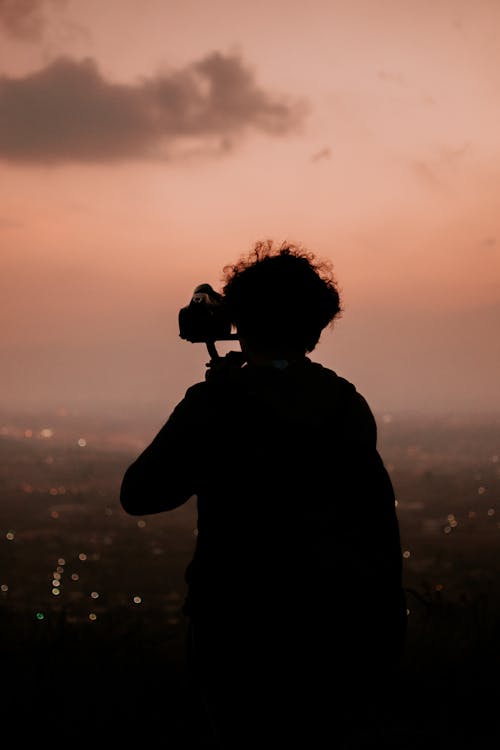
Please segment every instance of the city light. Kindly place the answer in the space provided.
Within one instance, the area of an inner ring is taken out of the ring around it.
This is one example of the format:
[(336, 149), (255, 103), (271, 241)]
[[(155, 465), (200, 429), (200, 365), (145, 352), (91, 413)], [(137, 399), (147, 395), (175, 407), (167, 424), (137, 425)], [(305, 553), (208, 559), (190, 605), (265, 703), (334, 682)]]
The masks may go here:
[[(25, 441), (23, 424), (9, 431), (18, 454), (7, 472), (5, 518), (0, 533), (0, 543), (5, 547), (0, 599), (16, 633), (30, 635), (29, 626), (40, 631), (33, 634), (50, 655), (58, 653), (62, 663), (75, 635), (84, 659), (94, 639), (123, 633), (132, 645), (137, 638), (156, 637), (157, 628), (166, 627), (171, 639), (183, 622), (181, 613), (185, 592), (181, 564), (195, 546), (197, 530), (196, 505), (175, 514), (127, 518), (119, 511), (118, 487), (128, 456), (94, 448), (94, 429), (85, 424), (77, 427), (67, 419), (68, 431), (62, 435), (58, 422), (52, 439)], [(433, 454), (420, 436), (401, 440), (397, 433), (393, 459), (399, 481), (394, 502), (401, 525), (401, 552), (408, 595), (406, 607), (413, 636), (419, 637), (421, 624), (426, 623), (423, 639), (432, 624), (443, 625), (445, 612), (454, 616), (449, 633), (466, 626), (486, 581), (496, 582), (493, 557), (500, 537), (500, 518), (495, 515), (500, 471), (492, 456), (499, 446), (470, 443), (474, 456), (464, 455), (463, 464), (451, 454), (458, 444), (444, 444)], [(363, 567), (377, 564), (375, 554), (366, 563), (373, 541), (365, 531), (368, 512), (358, 523), (350, 552)], [(307, 608), (312, 602), (306, 586), (297, 591), (301, 619), (314, 617)], [(79, 434), (88, 434), (91, 451), (74, 451)], [(436, 647), (446, 644), (444, 630), (436, 630)], [(407, 455), (406, 447), (421, 444), (418, 454)], [(391, 434), (399, 428), (399, 417), (384, 432)], [(257, 611), (261, 606), (258, 595), (248, 603)], [(33, 434), (38, 439), (41, 428), (34, 422)], [(130, 592), (146, 587), (145, 597)], [(79, 633), (88, 628), (88, 645)], [(87, 610), (90, 603), (96, 604), (96, 611)], [(46, 463), (49, 446), (52, 463)], [(46, 625), (34, 625), (33, 619)]]

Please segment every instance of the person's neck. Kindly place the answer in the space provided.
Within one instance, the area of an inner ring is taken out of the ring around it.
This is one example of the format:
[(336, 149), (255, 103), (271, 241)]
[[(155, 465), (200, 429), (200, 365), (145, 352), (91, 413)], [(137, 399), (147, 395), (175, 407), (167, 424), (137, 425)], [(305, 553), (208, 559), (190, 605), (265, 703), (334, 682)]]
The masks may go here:
[(306, 354), (294, 352), (247, 352), (247, 360), (249, 364), (259, 367), (274, 367), (278, 369), (284, 369), (294, 363), (303, 360)]

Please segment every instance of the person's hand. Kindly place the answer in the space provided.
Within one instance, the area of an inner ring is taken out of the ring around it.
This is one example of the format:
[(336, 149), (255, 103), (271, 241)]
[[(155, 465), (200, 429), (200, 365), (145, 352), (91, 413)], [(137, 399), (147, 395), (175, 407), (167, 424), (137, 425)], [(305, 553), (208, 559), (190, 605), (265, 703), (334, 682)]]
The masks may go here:
[(229, 379), (238, 371), (239, 371), (246, 361), (244, 354), (239, 351), (230, 351), (225, 356), (212, 360), (206, 364), (207, 370), (205, 376), (205, 380), (224, 380)]

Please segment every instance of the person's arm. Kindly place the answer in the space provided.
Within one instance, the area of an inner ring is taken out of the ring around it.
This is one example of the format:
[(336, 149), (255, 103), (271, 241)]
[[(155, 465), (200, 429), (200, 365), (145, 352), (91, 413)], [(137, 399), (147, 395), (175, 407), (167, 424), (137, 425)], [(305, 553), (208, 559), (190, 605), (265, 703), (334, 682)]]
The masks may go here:
[(150, 444), (127, 469), (122, 480), (120, 492), (120, 502), (124, 510), (130, 515), (139, 516), (157, 513), (174, 509), (186, 502), (197, 492), (198, 466), (197, 447), (200, 443), (199, 427), (200, 423), (196, 394), (198, 390), (196, 385), (187, 391), (185, 398), (176, 407), (167, 421)]
[(360, 578), (364, 583), (361, 596), (363, 605), (373, 618), (370, 626), (379, 640), (380, 653), (388, 653), (399, 659), (406, 635), (407, 622), (405, 597), (403, 585), (402, 554), (399, 523), (396, 511), (394, 486), (378, 449), (376, 420), (365, 398), (357, 392), (352, 404), (350, 424), (352, 444), (355, 448), (352, 461), (349, 466), (352, 506), (357, 509), (355, 546), (357, 567), (360, 572)]
[(356, 391), (352, 404), (349, 425), (349, 443), (354, 447), (351, 468), (352, 485), (355, 492), (353, 499), (359, 510), (359, 530), (365, 538), (366, 550), (369, 551), (371, 571), (378, 581), (389, 588), (400, 585), (402, 573), (402, 556), (399, 525), (395, 505), (395, 493), (391, 479), (378, 449), (377, 424), (371, 409), (363, 396)]

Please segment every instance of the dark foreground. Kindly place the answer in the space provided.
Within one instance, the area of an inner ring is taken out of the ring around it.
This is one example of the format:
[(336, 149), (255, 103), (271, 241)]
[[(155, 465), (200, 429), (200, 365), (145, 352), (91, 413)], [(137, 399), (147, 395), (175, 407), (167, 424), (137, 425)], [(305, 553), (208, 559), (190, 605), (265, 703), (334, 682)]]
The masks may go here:
[[(168, 626), (163, 612), (150, 612), (150, 617), (123, 618), (123, 612), (108, 612), (106, 623), (70, 624), (60, 618), (48, 619), (42, 623), (23, 620), (19, 615), (4, 619), (2, 643), (3, 737), (13, 736), (18, 744), (25, 741), (92, 744), (106, 742), (120, 745), (133, 740), (146, 747), (151, 743), (168, 748), (193, 747), (193, 729), (186, 714), (186, 688), (183, 667), (183, 625)], [(426, 611), (412, 620), (406, 654), (401, 667), (400, 685), (373, 735), (356, 731), (347, 747), (366, 748), (375, 746), (374, 738), (391, 748), (497, 748), (500, 737), (498, 726), (498, 619), (485, 602), (454, 606), (437, 599)]]
[[(7, 457), (1, 478), (0, 575), (2, 734), (5, 742), (90, 746), (136, 744), (180, 749), (194, 746), (192, 717), (186, 713), (187, 698), (184, 659), (185, 620), (181, 612), (184, 593), (183, 571), (192, 551), (196, 524), (194, 502), (170, 514), (139, 519), (125, 516), (117, 501), (118, 482), (133, 453), (78, 441), (82, 425), (41, 438), (41, 423), (27, 441), (15, 428), (1, 438), (2, 455)], [(409, 632), (397, 687), (377, 725), (368, 725), (361, 714), (346, 749), (380, 747), (413, 750), (435, 748), (494, 748), (500, 746), (498, 713), (500, 661), (500, 579), (499, 424), (434, 423), (432, 427), (421, 422), (381, 423), (381, 449), (397, 490), (409, 614)], [(298, 616), (306, 620), (314, 615), (311, 604), (301, 591)], [(336, 746), (326, 737), (324, 747)]]

